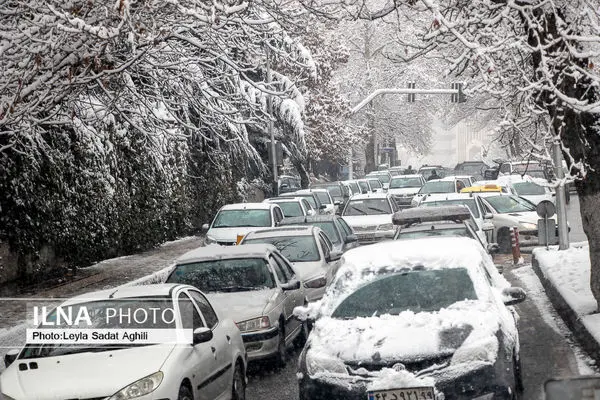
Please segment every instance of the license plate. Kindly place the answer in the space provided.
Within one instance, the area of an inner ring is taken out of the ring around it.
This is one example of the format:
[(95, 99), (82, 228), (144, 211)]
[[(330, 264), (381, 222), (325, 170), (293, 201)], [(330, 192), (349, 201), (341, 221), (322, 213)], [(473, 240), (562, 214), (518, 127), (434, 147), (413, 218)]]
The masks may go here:
[(416, 388), (411, 388), (395, 389), (376, 391), (368, 391), (368, 400), (435, 400), (434, 388), (430, 387), (420, 387)]

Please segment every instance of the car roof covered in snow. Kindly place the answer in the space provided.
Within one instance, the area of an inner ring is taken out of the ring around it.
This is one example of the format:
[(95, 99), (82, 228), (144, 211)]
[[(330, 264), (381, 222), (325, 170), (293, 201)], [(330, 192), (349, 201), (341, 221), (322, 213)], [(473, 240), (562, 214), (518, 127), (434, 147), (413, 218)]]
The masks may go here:
[(268, 202), (266, 203), (240, 203), (228, 204), (222, 207), (221, 210), (239, 210), (250, 209), (248, 210), (257, 209), (270, 209), (275, 206), (273, 203)]
[(241, 246), (240, 245), (232, 246), (228, 246), (212, 245), (201, 247), (186, 253), (178, 259), (177, 258), (176, 264), (183, 264), (216, 259), (249, 258), (265, 258), (277, 249), (272, 244), (250, 244)]
[(114, 288), (87, 293), (76, 296), (64, 302), (63, 304), (77, 304), (94, 301), (113, 299), (140, 298), (159, 298), (171, 296), (172, 291), (179, 287), (189, 287), (189, 285), (184, 285), (176, 283), (166, 283), (161, 284), (121, 286)]

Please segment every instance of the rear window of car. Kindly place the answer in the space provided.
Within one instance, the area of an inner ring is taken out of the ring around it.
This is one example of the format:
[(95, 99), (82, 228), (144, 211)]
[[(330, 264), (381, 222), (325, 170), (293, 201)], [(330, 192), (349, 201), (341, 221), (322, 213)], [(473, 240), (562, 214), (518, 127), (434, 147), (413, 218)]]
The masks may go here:
[(371, 187), (376, 188), (382, 188), (382, 185), (380, 180), (378, 179), (369, 179), (369, 183), (371, 184)]
[(513, 186), (518, 195), (544, 195), (546, 192), (545, 188), (535, 183), (531, 182), (521, 182), (517, 183), (514, 183)]
[(323, 230), (328, 237), (331, 241), (331, 242), (335, 244), (339, 244), (341, 241), (333, 221), (325, 221), (321, 222), (313, 222), (310, 224), (318, 227)]
[(444, 200), (436, 201), (426, 201), (420, 204), (421, 206), (428, 207), (440, 206), (455, 205), (464, 205), (468, 206), (472, 213), (475, 218), (479, 218), (480, 214), (476, 204), (475, 200), (471, 198), (467, 199)]
[(314, 192), (317, 196), (322, 204), (331, 204), (330, 198), (328, 194), (324, 192)]
[(302, 216), (304, 215), (301, 207), (299, 203), (297, 202), (276, 202), (280, 207), (282, 210), (285, 217), (295, 217)]
[(419, 193), (423, 194), (436, 193), (450, 193), (455, 192), (455, 183), (452, 181), (441, 181), (437, 182), (426, 182), (420, 190)]

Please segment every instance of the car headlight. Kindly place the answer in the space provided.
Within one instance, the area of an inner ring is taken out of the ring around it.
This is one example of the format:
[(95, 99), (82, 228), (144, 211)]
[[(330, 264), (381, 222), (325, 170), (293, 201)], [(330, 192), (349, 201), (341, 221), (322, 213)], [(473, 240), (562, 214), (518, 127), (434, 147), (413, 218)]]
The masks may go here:
[(520, 220), (519, 224), (521, 225), (522, 229), (531, 230), (537, 230), (537, 225), (532, 223), (526, 222), (521, 222)]
[(216, 239), (212, 237), (207, 235), (205, 238), (205, 243), (206, 245), (218, 243)]
[(264, 316), (256, 318), (239, 322), (235, 322), (241, 332), (246, 332), (255, 331), (263, 329), (270, 328), (271, 326), (270, 321), (268, 316)]
[(324, 353), (308, 350), (306, 354), (306, 358), (305, 360), (307, 373), (311, 376), (324, 373), (329, 374), (348, 374), (345, 364), (338, 358), (330, 356)]
[(124, 400), (133, 399), (141, 396), (146, 395), (154, 391), (160, 385), (162, 381), (164, 376), (163, 372), (158, 371), (131, 384), (122, 389), (109, 398), (109, 400)]
[(319, 288), (326, 286), (327, 282), (326, 277), (323, 276), (321, 277), (314, 278), (303, 283), (306, 288), (314, 289)]
[(387, 224), (384, 224), (380, 225), (377, 227), (377, 231), (389, 231), (394, 230), (394, 225), (391, 223)]

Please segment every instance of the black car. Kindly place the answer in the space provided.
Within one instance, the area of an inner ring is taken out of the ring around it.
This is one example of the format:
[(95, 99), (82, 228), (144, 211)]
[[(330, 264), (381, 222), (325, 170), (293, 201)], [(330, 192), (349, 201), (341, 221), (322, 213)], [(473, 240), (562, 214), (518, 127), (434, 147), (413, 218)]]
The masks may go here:
[(325, 232), (333, 244), (335, 250), (344, 252), (359, 245), (357, 236), (354, 233), (352, 229), (343, 218), (337, 215), (316, 215), (313, 216), (285, 218), (281, 221), (280, 226), (291, 225), (313, 225), (318, 227)]
[(481, 161), (464, 161), (466, 162), (459, 163), (455, 166), (454, 171), (454, 175), (470, 175), (474, 177), (479, 181), (484, 179), (484, 174), (486, 170), (490, 168), (488, 165)]
[(298, 309), (295, 314), (298, 318), (314, 320), (313, 329), (300, 356), (298, 371), (300, 400), (342, 399), (347, 400), (386, 399), (434, 399), (456, 400), (479, 399), (514, 399), (522, 387), (517, 321), (518, 317), (510, 305), (523, 301), (527, 295), (522, 289), (511, 287), (496, 270), (491, 257), (470, 239), (449, 237), (384, 242), (351, 250), (344, 255), (344, 260), (321, 302), (311, 307)]

